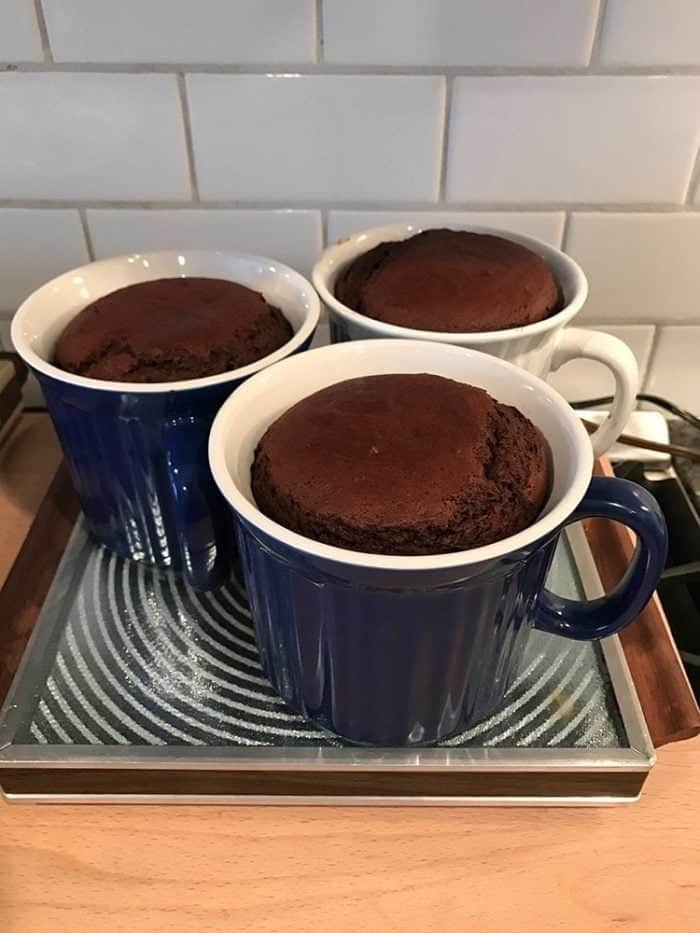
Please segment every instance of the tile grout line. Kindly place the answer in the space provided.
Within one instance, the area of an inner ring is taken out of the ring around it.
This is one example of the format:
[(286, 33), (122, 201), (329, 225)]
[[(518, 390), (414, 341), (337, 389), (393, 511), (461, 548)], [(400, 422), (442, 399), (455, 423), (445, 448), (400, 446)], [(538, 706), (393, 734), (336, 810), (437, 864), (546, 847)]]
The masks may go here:
[(180, 103), (187, 158), (189, 179), (191, 188), (192, 199), (192, 203), (197, 204), (200, 202), (198, 182), (196, 173), (194, 151), (192, 134), (188, 99), (184, 73), (180, 72), (177, 75), (177, 84)]
[(52, 68), (54, 67), (53, 56), (50, 43), (44, 10), (43, 9), (42, 0), (34, 0), (34, 7), (37, 24), (45, 60), (45, 64), (49, 64)]
[(684, 201), (685, 206), (693, 206), (693, 201), (696, 193), (700, 193), (700, 147), (699, 145), (695, 158), (694, 163), (689, 176), (688, 185)]
[(194, 208), (204, 210), (255, 210), (266, 211), (291, 210), (304, 211), (325, 209), (329, 210), (363, 212), (408, 213), (412, 212), (549, 214), (565, 212), (576, 213), (609, 213), (628, 214), (651, 213), (655, 215), (696, 215), (700, 213), (700, 204), (659, 202), (514, 202), (404, 201), (361, 200), (345, 201), (339, 199), (309, 198), (302, 201), (286, 199), (250, 199), (242, 200), (213, 198), (204, 200), (148, 200), (32, 198), (0, 198), (0, 209), (46, 209), (81, 208), (123, 210), (185, 210)]
[(315, 0), (315, 52), (316, 64), (320, 64), (324, 62), (324, 39), (323, 16), (323, 0)]
[(472, 66), (426, 65), (337, 65), (325, 61), (310, 63), (306, 62), (256, 63), (245, 64), (190, 62), (56, 62), (49, 60), (44, 62), (0, 61), (0, 73), (7, 71), (23, 73), (75, 73), (98, 74), (110, 73), (138, 75), (156, 73), (192, 73), (238, 75), (273, 75), (290, 73), (317, 76), (364, 76), (373, 77), (394, 76), (527, 78), (532, 77), (605, 77), (700, 76), (700, 65), (638, 66), (633, 65), (615, 66)]
[(442, 130), (441, 128), (440, 168), (438, 184), (438, 200), (441, 204), (445, 204), (445, 198), (447, 170), (449, 146), (449, 139), (454, 78), (448, 74), (445, 79)]
[(589, 61), (589, 69), (600, 65), (600, 56), (602, 39), (602, 35), (607, 9), (607, 0), (599, 0), (597, 19), (591, 46)]
[[(326, 208), (320, 210), (320, 223), (321, 251), (325, 250), (328, 245), (328, 221)], [(316, 331), (321, 333), (321, 329), (330, 327), (328, 313), (323, 301), (321, 301), (321, 313)], [(312, 263), (311, 268), (308, 273), (304, 272), (305, 277), (310, 281), (314, 263)]]
[(595, 316), (588, 320), (574, 326), (580, 326), (586, 329), (600, 329), (609, 326), (613, 326), (617, 328), (625, 328), (632, 329), (640, 327), (645, 328), (649, 327), (654, 328), (658, 323), (658, 321), (639, 321), (635, 320), (611, 318), (612, 319), (605, 319)]
[(89, 259), (91, 261), (95, 261), (95, 254), (91, 231), (90, 230), (88, 222), (86, 208), (79, 208), (78, 213), (86, 246)]
[(639, 392), (643, 392), (650, 371), (652, 359), (652, 353), (655, 348), (659, 327), (658, 323), (653, 324), (651, 344), (648, 355), (642, 369), (640, 366), (640, 371)]
[(645, 392), (657, 358), (661, 332), (663, 328), (660, 322), (654, 322), (654, 332), (652, 338), (652, 342), (643, 378), (640, 382), (640, 391)]
[(567, 252), (568, 243), (568, 239), (570, 227), (570, 211), (564, 211), (564, 220), (562, 228), (559, 248), (564, 252)]

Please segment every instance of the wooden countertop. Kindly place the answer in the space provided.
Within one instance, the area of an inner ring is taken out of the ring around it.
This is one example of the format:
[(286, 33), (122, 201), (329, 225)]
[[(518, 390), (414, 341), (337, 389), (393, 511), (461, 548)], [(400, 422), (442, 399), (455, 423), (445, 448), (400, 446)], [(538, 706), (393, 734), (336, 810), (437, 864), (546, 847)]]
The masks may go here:
[[(607, 809), (473, 809), (28, 806), (0, 804), (0, 932), (5, 933), (126, 933), (188, 931), (199, 933), (275, 933), (323, 930), (381, 933), (423, 931), (557, 931), (599, 933), (615, 930), (679, 933), (696, 930), (700, 913), (700, 739), (662, 748), (639, 804)], [(58, 461), (58, 450), (45, 416), (28, 415), (0, 451), (0, 583), (6, 574)]]

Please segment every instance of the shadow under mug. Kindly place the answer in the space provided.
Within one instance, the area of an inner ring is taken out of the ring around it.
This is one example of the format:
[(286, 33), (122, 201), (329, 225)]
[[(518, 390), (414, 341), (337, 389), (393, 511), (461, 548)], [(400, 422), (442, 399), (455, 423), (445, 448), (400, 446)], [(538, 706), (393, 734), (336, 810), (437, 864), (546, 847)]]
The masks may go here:
[[(16, 350), (38, 378), (89, 528), (99, 541), (121, 556), (183, 573), (195, 589), (211, 589), (227, 578), (235, 551), (235, 539), (229, 516), (211, 476), (207, 456), (208, 435), (216, 412), (233, 390), (253, 374), (276, 361), (308, 347), (319, 318), (319, 301), (311, 285), (293, 270), (271, 259), (243, 254), (186, 250), (124, 256), (96, 262), (62, 275), (33, 293), (18, 310), (12, 322), (12, 337)], [(67, 323), (89, 302), (131, 283), (185, 275), (228, 279), (261, 291), (269, 302), (281, 309), (294, 329), (294, 337), (279, 350), (250, 365), (220, 375), (178, 382), (139, 384), (90, 379), (65, 372), (51, 363), (55, 342)]]
[[(564, 399), (541, 380), (508, 363), (475, 351), (429, 343), (390, 340), (347, 343), (310, 351), (302, 361), (290, 359), (253, 378), (223, 405), (212, 427), (209, 454), (214, 478), (238, 519), (239, 550), (263, 665), (280, 695), (300, 713), (353, 742), (399, 747), (437, 741), (479, 722), (499, 705), (513, 681), (529, 630), (534, 627), (550, 633), (580, 639), (597, 639), (617, 632), (636, 617), (651, 596), (664, 566), (667, 545), (664, 519), (654, 498), (636, 484), (612, 478), (591, 478), (592, 453), (586, 432)], [(516, 406), (542, 430), (552, 452), (553, 478), (551, 496), (537, 521), (522, 532), (487, 546), (456, 553), (411, 557), (370, 555), (322, 544), (282, 527), (257, 509), (250, 489), (250, 467), (257, 442), (271, 422), (292, 405), (321, 388), (347, 378), (393, 372), (430, 372), (486, 388), (497, 400)], [(564, 599), (544, 589), (559, 534), (566, 525), (593, 515), (620, 521), (638, 534), (638, 546), (625, 576), (613, 593), (588, 602)]]
[(479, 350), (513, 363), (542, 378), (571, 360), (585, 358), (600, 362), (610, 370), (615, 380), (614, 400), (608, 417), (592, 435), (590, 441), (597, 457), (609, 449), (622, 431), (634, 407), (639, 385), (638, 367), (633, 353), (623, 341), (606, 333), (567, 326), (582, 309), (588, 294), (588, 284), (582, 268), (568, 255), (544, 242), (528, 236), (482, 226), (459, 226), (472, 232), (500, 236), (519, 243), (540, 255), (553, 271), (563, 297), (564, 307), (550, 318), (529, 325), (491, 332), (459, 333), (420, 330), (387, 323), (364, 315), (346, 306), (335, 297), (335, 286), (338, 276), (351, 262), (380, 243), (406, 239), (426, 229), (417, 224), (404, 223), (373, 228), (343, 239), (325, 250), (313, 269), (313, 282), (329, 314), (332, 343), (379, 338), (394, 338), (435, 341)]

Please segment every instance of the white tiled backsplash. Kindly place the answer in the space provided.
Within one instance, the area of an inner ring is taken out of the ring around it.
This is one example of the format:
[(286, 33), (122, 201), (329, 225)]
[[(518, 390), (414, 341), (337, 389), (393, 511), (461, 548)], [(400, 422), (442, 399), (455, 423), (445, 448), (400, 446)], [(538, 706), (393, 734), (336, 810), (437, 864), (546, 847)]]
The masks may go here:
[[(0, 0), (0, 338), (6, 341), (9, 316), (27, 293), (67, 267), (119, 252), (180, 246), (227, 247), (273, 255), (308, 273), (324, 242), (368, 226), (405, 220), (453, 226), (477, 223), (528, 233), (568, 250), (589, 276), (591, 293), (579, 323), (604, 329), (628, 341), (639, 361), (646, 388), (700, 410), (697, 363), (700, 345), (700, 162), (700, 0), (243, 0)], [(611, 388), (608, 375), (594, 363), (569, 363), (552, 379), (571, 399), (604, 393)]]

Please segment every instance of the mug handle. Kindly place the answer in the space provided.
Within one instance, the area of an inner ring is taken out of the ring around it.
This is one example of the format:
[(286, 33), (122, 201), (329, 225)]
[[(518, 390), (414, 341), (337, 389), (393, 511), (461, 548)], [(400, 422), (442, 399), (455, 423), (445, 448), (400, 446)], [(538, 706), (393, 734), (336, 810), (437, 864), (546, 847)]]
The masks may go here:
[(594, 476), (582, 501), (565, 524), (571, 524), (586, 518), (599, 517), (622, 523), (637, 533), (638, 541), (632, 560), (623, 577), (611, 593), (590, 601), (567, 599), (543, 589), (535, 611), (534, 626), (541, 630), (579, 640), (590, 640), (606, 637), (618, 632), (637, 617), (651, 597), (657, 585), (666, 561), (668, 542), (665, 520), (657, 502), (650, 493), (633, 482), (615, 478)]
[(555, 371), (568, 361), (583, 357), (603, 363), (611, 370), (615, 380), (615, 391), (612, 406), (607, 418), (590, 437), (595, 457), (600, 456), (610, 448), (622, 431), (634, 407), (639, 385), (639, 374), (636, 359), (628, 346), (621, 340), (609, 334), (578, 328), (563, 328), (560, 332), (557, 345), (552, 358), (551, 370)]

